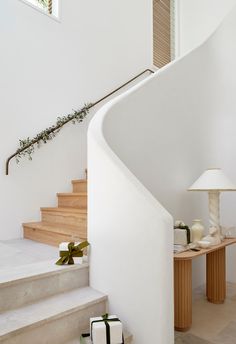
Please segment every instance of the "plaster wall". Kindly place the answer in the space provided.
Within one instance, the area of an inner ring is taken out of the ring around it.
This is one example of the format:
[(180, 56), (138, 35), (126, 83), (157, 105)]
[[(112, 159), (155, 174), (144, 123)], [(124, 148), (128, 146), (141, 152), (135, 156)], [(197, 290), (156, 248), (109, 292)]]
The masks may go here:
[(219, 24), (230, 11), (236, 3), (236, 0), (176, 0), (177, 6), (177, 21), (178, 25), (177, 30), (177, 52), (180, 56), (191, 50), (200, 44), (216, 29)]
[(0, 147), (0, 201), (1, 215), (0, 240), (15, 238), (22, 236), (21, 223), (40, 219), (39, 206), (56, 206), (56, 192), (71, 191), (70, 180), (84, 176), (84, 170), (87, 165), (86, 156), (86, 147), (87, 125), (93, 114), (81, 125), (67, 125), (56, 139), (44, 146), (34, 154), (33, 161), (22, 160), (18, 167), (13, 160), (10, 167), (10, 176), (5, 176), (5, 161), (18, 147), (18, 139), (33, 137), (40, 131), (53, 124), (58, 116), (68, 114), (74, 109), (82, 107), (84, 103), (95, 101), (143, 70), (151, 64), (151, 1), (141, 1), (129, 0), (113, 1), (107, 0), (95, 1), (59, 0), (61, 19), (56, 21), (18, 0), (1, 0), (0, 19), (0, 39), (1, 43), (0, 66), (0, 114), (1, 118), (0, 133), (1, 142)]
[[(223, 1), (217, 0), (177, 0), (177, 11), (176, 15), (177, 21), (176, 42), (178, 55), (182, 56), (203, 43), (217, 28), (227, 15), (236, 5), (236, 0), (227, 0)], [(235, 68), (233, 62), (228, 65), (223, 61), (231, 58), (227, 54), (233, 54), (235, 53), (231, 50), (235, 48), (233, 37), (236, 33), (235, 27), (232, 25), (230, 34), (225, 36), (220, 41), (219, 37), (215, 43), (215, 47), (211, 54), (213, 66), (216, 60), (219, 65), (219, 71), (216, 71), (216, 75), (212, 75), (212, 80), (214, 80), (220, 72), (225, 86), (220, 97), (227, 100), (220, 103), (220, 108), (215, 109), (215, 119), (214, 128), (220, 116), (221, 129), (218, 133), (219, 137), (213, 131), (213, 127), (209, 128), (209, 136), (211, 131), (214, 136), (214, 141), (220, 143), (218, 148), (222, 158), (212, 164), (225, 169), (236, 184), (235, 165), (232, 158), (234, 155), (234, 149), (232, 144), (228, 143), (226, 148), (225, 142), (229, 141), (229, 137), (225, 134), (231, 131), (236, 124), (232, 114), (234, 106), (229, 101), (229, 94), (231, 91), (231, 83), (233, 83), (234, 73)], [(221, 194), (221, 220), (223, 225), (228, 226), (236, 226), (234, 203), (235, 204), (235, 194), (226, 193)], [(194, 287), (205, 282), (205, 262), (203, 258), (200, 258), (193, 263), (193, 275)], [(235, 282), (236, 278), (234, 271), (234, 260), (236, 257), (236, 249), (232, 247), (228, 249), (227, 271), (229, 280)], [(207, 195), (192, 194), (192, 198), (201, 200), (207, 209)], [(214, 92), (211, 86), (209, 93), (212, 100), (212, 108), (217, 104), (216, 97), (213, 96)], [(196, 68), (205, 69), (206, 61), (202, 61), (202, 65), (196, 64)], [(207, 115), (201, 125), (205, 125), (209, 114), (205, 114)], [(204, 220), (207, 227), (207, 213)], [(226, 157), (231, 157), (228, 161), (226, 165)], [(227, 43), (227, 51), (223, 51)], [(196, 210), (195, 216), (200, 217)], [(198, 97), (198, 93), (196, 93), (196, 100)], [(230, 115), (231, 120), (227, 119)], [(218, 43), (218, 49), (215, 48)], [(208, 77), (208, 73), (206, 73), (206, 78)], [(208, 165), (210, 167), (210, 159)], [(221, 116), (219, 114), (220, 110)]]
[[(236, 30), (236, 6), (214, 34), (203, 44), (183, 57), (161, 69), (157, 73), (114, 100), (101, 109), (92, 120), (89, 130), (88, 154), (88, 166), (90, 170), (89, 195), (89, 240), (91, 244), (91, 261), (90, 280), (92, 286), (108, 294), (111, 312), (118, 312), (128, 328), (135, 336), (135, 343), (154, 343), (173, 344), (173, 238), (172, 215), (174, 219), (184, 219), (187, 224), (195, 218), (202, 218), (207, 230), (208, 224), (207, 193), (187, 193), (187, 189), (200, 175), (209, 166), (220, 166), (229, 177), (236, 182), (235, 150), (236, 145), (235, 124), (235, 108), (236, 70), (235, 66), (236, 48), (235, 40)], [(235, 224), (235, 215), (236, 193), (222, 194), (222, 225)], [(236, 282), (235, 263), (235, 249), (230, 249), (227, 262), (227, 279)], [(194, 272), (194, 287), (205, 282), (201, 264), (195, 261)], [(150, 321), (146, 322), (146, 314), (149, 314)]]

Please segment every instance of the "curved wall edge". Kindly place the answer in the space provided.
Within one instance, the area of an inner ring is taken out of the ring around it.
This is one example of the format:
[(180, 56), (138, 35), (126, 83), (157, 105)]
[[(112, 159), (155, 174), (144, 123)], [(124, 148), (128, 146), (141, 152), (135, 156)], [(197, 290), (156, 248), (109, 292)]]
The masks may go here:
[[(164, 68), (108, 104), (99, 111), (90, 124), (88, 139), (89, 205), (89, 239), (91, 243), (91, 285), (109, 295), (110, 311), (121, 317), (128, 329), (135, 337), (134, 344), (155, 343), (173, 344), (173, 264), (172, 251), (173, 239), (172, 235), (173, 217), (184, 220), (189, 226), (194, 218), (202, 218), (207, 231), (208, 223), (207, 197), (204, 193), (195, 195), (185, 191), (207, 167), (216, 165), (221, 167), (232, 179), (236, 179), (236, 165), (232, 158), (236, 141), (233, 129), (236, 123), (235, 116), (236, 101), (234, 94), (236, 87), (236, 69), (235, 65), (236, 49), (235, 39), (236, 29), (236, 7), (210, 38), (197, 48)], [(233, 200), (234, 195), (222, 199), (222, 222), (226, 218), (234, 220)], [(194, 266), (193, 285), (196, 286), (204, 283), (203, 265)], [(233, 266), (229, 265), (228, 279), (232, 280), (236, 278)], [(146, 320), (146, 313), (150, 315), (148, 324)]]

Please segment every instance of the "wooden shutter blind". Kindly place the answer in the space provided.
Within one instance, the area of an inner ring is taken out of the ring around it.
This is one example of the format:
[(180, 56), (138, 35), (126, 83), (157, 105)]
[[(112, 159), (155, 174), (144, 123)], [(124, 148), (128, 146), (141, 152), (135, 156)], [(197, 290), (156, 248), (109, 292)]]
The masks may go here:
[(52, 0), (48, 0), (48, 13), (51, 14), (52, 14)]
[(172, 0), (153, 0), (153, 59), (154, 65), (158, 67), (162, 67), (171, 61), (171, 32), (172, 28), (171, 17), (171, 6)]

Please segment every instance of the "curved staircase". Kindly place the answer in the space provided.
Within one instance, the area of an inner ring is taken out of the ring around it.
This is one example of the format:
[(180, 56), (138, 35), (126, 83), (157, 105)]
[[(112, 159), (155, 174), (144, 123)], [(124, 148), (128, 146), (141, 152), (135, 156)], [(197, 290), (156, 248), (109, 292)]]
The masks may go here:
[[(72, 181), (73, 193), (58, 193), (58, 208), (41, 208), (42, 221), (23, 224), (24, 232), (23, 247), (26, 240), (25, 248), (30, 246), (30, 251), (36, 254), (45, 247), (55, 259), (40, 261), (40, 258), (34, 263), (12, 267), (0, 267), (0, 344), (46, 344), (50, 343), (65, 344), (78, 344), (81, 333), (88, 332), (90, 317), (99, 316), (107, 312), (107, 295), (103, 294), (89, 286), (89, 265), (87, 261), (80, 265), (60, 266), (54, 265), (58, 257), (58, 252), (53, 246), (58, 246), (61, 241), (83, 240), (87, 238), (87, 179)], [(132, 336), (125, 333), (125, 344), (131, 344)], [(37, 243), (28, 242), (25, 238), (45, 244), (52, 245), (51, 247)], [(3, 246), (7, 252), (11, 247), (5, 242)], [(89, 337), (85, 342), (90, 343)]]
[(17, 240), (0, 241), (0, 248), (2, 255), (0, 265), (0, 344), (46, 344), (51, 343), (66, 344), (72, 340), (76, 343), (79, 343), (79, 338), (81, 333), (88, 330), (90, 316), (98, 316), (107, 311), (107, 296), (94, 289), (89, 286), (89, 265), (85, 257), (83, 264), (78, 264), (67, 266), (59, 266), (55, 264), (58, 258), (58, 248), (29, 240), (23, 239), (15, 239)]
[(41, 221), (38, 222), (23, 223), (24, 234), (24, 238), (55, 246), (64, 241), (66, 242), (83, 240), (87, 239), (87, 179), (72, 180), (72, 193), (57, 193), (58, 201), (58, 207), (45, 207), (41, 208)]

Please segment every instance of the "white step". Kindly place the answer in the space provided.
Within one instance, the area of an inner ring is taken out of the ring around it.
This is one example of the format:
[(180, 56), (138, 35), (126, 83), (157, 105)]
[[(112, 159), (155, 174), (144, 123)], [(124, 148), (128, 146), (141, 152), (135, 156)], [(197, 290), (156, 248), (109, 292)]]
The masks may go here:
[(85, 287), (51, 297), (21, 308), (0, 314), (0, 344), (47, 344), (52, 343), (63, 344), (68, 342), (74, 338), (78, 338), (81, 334), (89, 325), (89, 317), (98, 316), (106, 312), (106, 303), (107, 297), (103, 294), (89, 287)]
[(77, 288), (88, 286), (89, 282), (89, 267), (87, 263), (81, 265), (75, 264), (76, 265), (57, 266), (55, 263), (57, 259), (29, 264), (21, 266), (8, 268), (1, 268), (0, 273), (0, 312), (17, 308), (22, 306), (56, 294), (71, 290)]
[[(126, 332), (124, 334), (124, 343), (127, 344), (132, 344), (132, 335)], [(80, 344), (80, 340), (79, 339), (75, 339), (71, 341), (66, 343), (67, 344)], [(84, 338), (84, 344), (92, 344), (90, 337), (86, 337), (88, 338)]]

